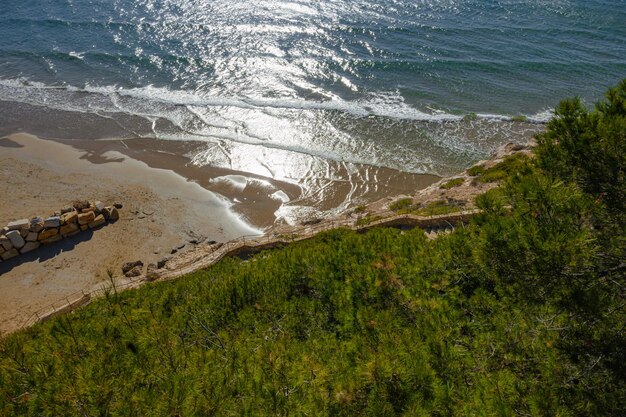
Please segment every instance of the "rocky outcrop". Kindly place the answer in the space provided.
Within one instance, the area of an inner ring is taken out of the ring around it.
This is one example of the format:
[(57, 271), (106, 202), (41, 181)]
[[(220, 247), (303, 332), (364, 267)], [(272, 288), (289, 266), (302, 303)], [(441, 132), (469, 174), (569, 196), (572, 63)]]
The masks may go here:
[(47, 217), (36, 216), (29, 219), (26, 218), (9, 222), (6, 226), (0, 230), (0, 261), (4, 261), (35, 250), (44, 245), (48, 245), (90, 229), (95, 229), (102, 226), (108, 222), (115, 222), (120, 218), (117, 206), (122, 204), (107, 206), (101, 202), (78, 201)]

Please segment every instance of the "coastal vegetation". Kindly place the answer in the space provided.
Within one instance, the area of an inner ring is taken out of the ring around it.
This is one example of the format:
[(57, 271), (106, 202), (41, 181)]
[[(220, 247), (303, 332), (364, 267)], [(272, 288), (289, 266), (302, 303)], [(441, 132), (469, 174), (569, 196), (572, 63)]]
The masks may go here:
[[(482, 210), (470, 226), (429, 241), (421, 230), (375, 229), (363, 234), (340, 229), (244, 260), (232, 258), (173, 282), (156, 283), (136, 290), (118, 293), (113, 287), (105, 297), (72, 314), (58, 317), (2, 339), (0, 350), (0, 415), (113, 415), (172, 416), (185, 415), (492, 416), (622, 416), (626, 407), (626, 225), (624, 211), (626, 184), (626, 80), (608, 92), (606, 99), (590, 111), (577, 100), (562, 101), (538, 142), (534, 158), (515, 157), (476, 173), (476, 180), (499, 178), (503, 185), (480, 196), (476, 203)], [(397, 210), (410, 210), (412, 203), (398, 202)]]
[(418, 203), (413, 203), (412, 198), (404, 198), (395, 202), (390, 205), (390, 209), (399, 214), (412, 214), (422, 216), (428, 216), (449, 214), (457, 212), (463, 209), (465, 202), (451, 199), (449, 200), (437, 200), (426, 204)]
[(465, 182), (464, 178), (455, 178), (446, 182), (440, 186), (440, 188), (445, 189), (449, 189), (460, 186)]

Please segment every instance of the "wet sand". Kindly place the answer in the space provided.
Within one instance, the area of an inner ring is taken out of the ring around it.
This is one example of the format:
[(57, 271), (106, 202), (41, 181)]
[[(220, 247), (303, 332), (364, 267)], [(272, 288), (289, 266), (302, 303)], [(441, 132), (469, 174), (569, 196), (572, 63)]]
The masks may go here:
[[(307, 173), (309, 177), (280, 179), (224, 168), (195, 164), (192, 157), (207, 147), (207, 142), (145, 139), (107, 139), (103, 140), (64, 140), (60, 142), (85, 152), (85, 158), (94, 163), (101, 163), (103, 154), (114, 151), (143, 162), (151, 167), (171, 170), (211, 191), (218, 193), (232, 202), (232, 208), (249, 223), (261, 228), (268, 228), (281, 221), (294, 225), (315, 217), (326, 217), (335, 215), (349, 207), (374, 201), (385, 197), (414, 192), (432, 184), (441, 178), (433, 175), (408, 173), (384, 167), (375, 167), (362, 164), (347, 164), (340, 161), (327, 161), (327, 172)], [(276, 193), (283, 195), (283, 200), (277, 197)]]

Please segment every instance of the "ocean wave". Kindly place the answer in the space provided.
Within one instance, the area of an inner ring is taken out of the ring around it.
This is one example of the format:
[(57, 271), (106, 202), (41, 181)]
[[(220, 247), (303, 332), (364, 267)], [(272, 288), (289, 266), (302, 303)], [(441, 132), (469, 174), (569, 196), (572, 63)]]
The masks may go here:
[[(245, 109), (272, 109), (337, 111), (347, 113), (359, 118), (376, 116), (395, 119), (430, 122), (461, 121), (468, 115), (475, 115), (483, 120), (502, 121), (512, 121), (516, 115), (491, 114), (481, 113), (453, 114), (440, 110), (425, 112), (407, 104), (399, 92), (371, 93), (367, 98), (350, 101), (336, 99), (325, 101), (314, 101), (295, 98), (257, 98), (212, 96), (200, 92), (177, 90), (149, 85), (144, 87), (130, 88), (115, 86), (98, 86), (86, 85), (82, 87), (67, 85), (48, 85), (40, 82), (23, 79), (0, 79), (0, 87), (6, 87), (5, 92), (0, 88), (0, 99), (7, 101), (23, 101), (30, 104), (46, 106), (53, 105), (60, 110), (76, 110), (68, 97), (67, 108), (63, 108), (63, 100), (49, 100), (40, 94), (23, 94), (25, 92), (63, 92), (83, 94), (93, 94), (106, 97), (127, 97), (150, 103), (159, 103), (171, 106), (187, 106), (211, 108), (230, 107)], [(524, 115), (529, 122), (544, 122), (550, 119), (545, 110), (533, 115)], [(111, 100), (111, 107), (98, 110), (113, 112), (119, 110)], [(15, 94), (16, 90), (21, 90), (22, 94)], [(74, 53), (79, 58), (82, 54)]]

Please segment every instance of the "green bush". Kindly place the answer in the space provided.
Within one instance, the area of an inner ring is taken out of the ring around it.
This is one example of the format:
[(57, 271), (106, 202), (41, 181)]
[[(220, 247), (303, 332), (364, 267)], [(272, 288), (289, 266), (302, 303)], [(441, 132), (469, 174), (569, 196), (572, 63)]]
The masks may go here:
[(460, 186), (461, 185), (465, 182), (464, 178), (455, 178), (446, 182), (440, 186), (440, 188), (445, 189), (449, 189)]
[(356, 226), (365, 226), (382, 219), (384, 217), (378, 216), (373, 216), (369, 214), (365, 216), (356, 220)]
[(450, 201), (444, 200), (439, 200), (428, 204), (421, 208), (413, 210), (413, 213), (424, 216), (428, 216), (449, 214), (457, 212), (463, 210), (463, 203), (459, 202)]
[(525, 154), (519, 153), (515, 153), (515, 154), (508, 156), (501, 162), (488, 169), (482, 169), (477, 175), (476, 181), (478, 182), (487, 183), (501, 181), (513, 175), (519, 174), (528, 168), (528, 158)]
[(467, 170), (468, 175), (473, 176), (478, 176), (482, 174), (485, 170), (484, 166), (480, 165), (475, 165)]
[(626, 207), (626, 80), (623, 80), (618, 86), (609, 90), (605, 101), (598, 103), (593, 111), (586, 110), (579, 99), (565, 100), (558, 105), (555, 111), (555, 117), (549, 122), (546, 132), (538, 137), (539, 147), (537, 151), (540, 167), (556, 178), (576, 182), (587, 192), (602, 199), (614, 213), (623, 213)]
[(408, 209), (412, 206), (413, 202), (414, 201), (410, 198), (405, 198), (396, 201), (389, 206), (390, 210), (398, 212), (401, 211)]

